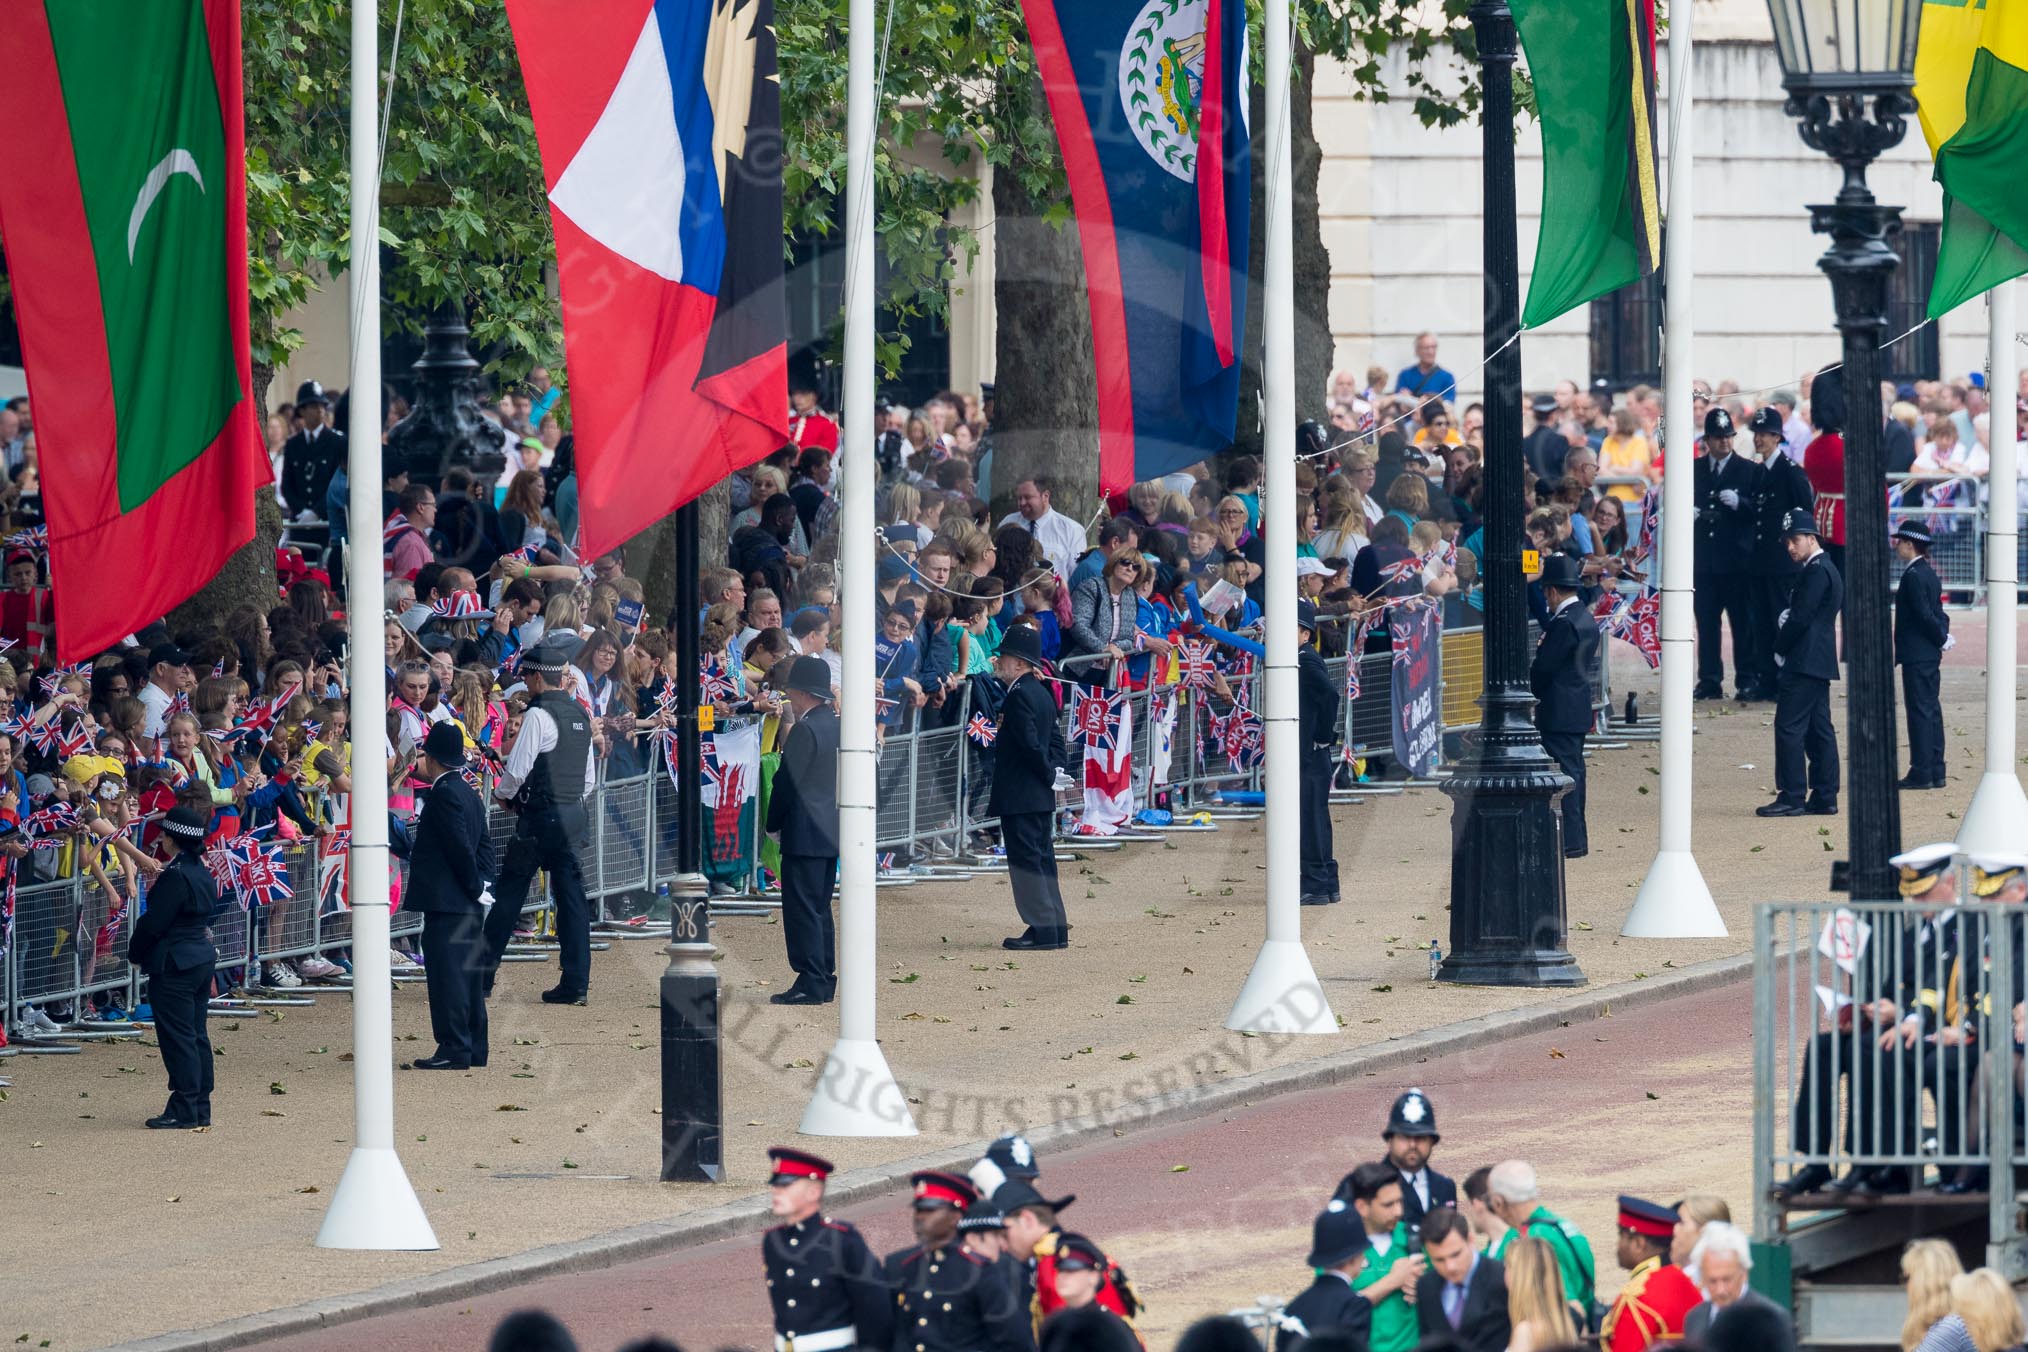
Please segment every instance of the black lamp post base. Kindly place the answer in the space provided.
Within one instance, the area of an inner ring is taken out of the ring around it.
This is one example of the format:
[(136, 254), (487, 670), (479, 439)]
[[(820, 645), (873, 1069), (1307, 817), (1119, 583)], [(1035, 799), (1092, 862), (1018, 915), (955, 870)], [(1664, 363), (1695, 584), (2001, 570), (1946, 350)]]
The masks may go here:
[(1566, 930), (1562, 827), (1558, 803), (1572, 783), (1536, 746), (1478, 744), (1473, 757), (1444, 788), (1454, 801), (1451, 885), (1451, 951), (1439, 970), (1437, 981), (1456, 984), (1569, 988), (1585, 984), (1587, 979), (1563, 943)]

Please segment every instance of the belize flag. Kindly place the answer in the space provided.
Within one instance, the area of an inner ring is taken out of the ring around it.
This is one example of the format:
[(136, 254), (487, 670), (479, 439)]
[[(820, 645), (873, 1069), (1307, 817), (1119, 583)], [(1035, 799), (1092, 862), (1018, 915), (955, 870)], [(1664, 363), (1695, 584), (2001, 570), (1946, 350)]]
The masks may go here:
[(1097, 375), (1101, 489), (1108, 493), (1181, 468), (1231, 445), (1235, 430), (1245, 312), (1250, 202), (1247, 25), (1245, 0), (1022, 0), (1071, 189), (1086, 269)]
[(773, 0), (505, 0), (521, 61), (552, 208), (577, 451), (582, 554), (593, 555), (619, 545), (730, 473), (765, 457), (787, 441), (781, 137)]

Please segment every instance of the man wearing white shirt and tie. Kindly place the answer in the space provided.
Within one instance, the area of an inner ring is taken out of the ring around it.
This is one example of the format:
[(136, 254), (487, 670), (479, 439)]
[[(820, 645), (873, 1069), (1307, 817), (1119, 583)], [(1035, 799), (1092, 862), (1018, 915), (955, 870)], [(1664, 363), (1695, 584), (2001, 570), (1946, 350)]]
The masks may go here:
[(1070, 517), (1055, 510), (1051, 504), (1054, 484), (1049, 476), (1036, 476), (1020, 482), (1016, 490), (1017, 510), (1002, 519), (998, 526), (1016, 525), (1026, 530), (1035, 538), (1039, 550), (1062, 581), (1067, 584), (1076, 559), (1088, 545), (1085, 528)]

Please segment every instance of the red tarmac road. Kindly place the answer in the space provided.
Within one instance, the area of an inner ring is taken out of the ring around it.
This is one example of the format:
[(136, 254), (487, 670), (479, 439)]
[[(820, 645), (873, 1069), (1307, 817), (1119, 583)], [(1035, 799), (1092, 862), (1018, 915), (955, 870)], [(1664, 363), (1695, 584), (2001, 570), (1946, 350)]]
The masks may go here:
[[(1743, 981), (1630, 1012), (1432, 1059), (1410, 1076), (1310, 1092), (1041, 1159), (1044, 1192), (1080, 1195), (1065, 1224), (1100, 1239), (1151, 1301), (1150, 1346), (1166, 1347), (1190, 1320), (1247, 1303), (1261, 1290), (1293, 1295), (1308, 1279), (1301, 1263), (1310, 1220), (1345, 1171), (1379, 1153), (1378, 1131), (1397, 1092), (1412, 1082), (1430, 1094), (1446, 1139), (1432, 1162), (1457, 1176), (1515, 1154), (1536, 1161), (1548, 1203), (1579, 1221), (1599, 1251), (1602, 1289), (1612, 1290), (1610, 1198), (1625, 1190), (1670, 1201), (1695, 1187), (1712, 1187), (1744, 1201), (1750, 1104), (1750, 987)], [(587, 1352), (606, 1352), (633, 1338), (658, 1333), (691, 1350), (768, 1347), (771, 1335), (756, 1234), (599, 1271), (562, 1275), (518, 1290), (347, 1324), (261, 1346), (295, 1352), (367, 1348), (482, 1349), (492, 1325), (510, 1311), (539, 1305), (559, 1314)], [(908, 1237), (905, 1194), (890, 1202), (858, 1206), (842, 1214), (864, 1231), (877, 1254), (901, 1246)]]

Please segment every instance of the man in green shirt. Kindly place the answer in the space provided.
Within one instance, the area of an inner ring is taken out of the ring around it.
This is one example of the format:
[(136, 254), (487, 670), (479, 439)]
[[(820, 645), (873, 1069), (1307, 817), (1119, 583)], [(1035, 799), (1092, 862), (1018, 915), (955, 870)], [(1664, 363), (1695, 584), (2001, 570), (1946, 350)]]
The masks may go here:
[(1416, 1283), (1426, 1267), (1422, 1256), (1411, 1252), (1408, 1228), (1401, 1223), (1402, 1207), (1401, 1179), (1397, 1171), (1384, 1161), (1361, 1165), (1350, 1175), (1351, 1201), (1367, 1232), (1366, 1264), (1352, 1281), (1353, 1289), (1368, 1300), (1373, 1308), (1368, 1344), (1372, 1352), (1412, 1352), (1419, 1340), (1414, 1300)]
[(1540, 1203), (1538, 1181), (1532, 1164), (1512, 1159), (1494, 1167), (1487, 1182), (1487, 1206), (1510, 1227), (1497, 1244), (1492, 1256), (1499, 1260), (1516, 1237), (1523, 1234), (1542, 1240), (1556, 1257), (1566, 1299), (1579, 1303), (1588, 1312), (1596, 1301), (1595, 1261), (1588, 1241), (1576, 1227)]

